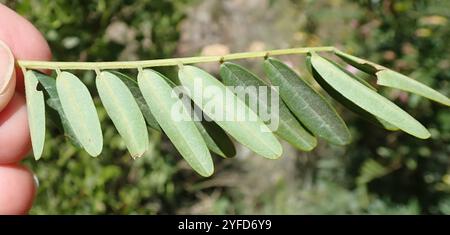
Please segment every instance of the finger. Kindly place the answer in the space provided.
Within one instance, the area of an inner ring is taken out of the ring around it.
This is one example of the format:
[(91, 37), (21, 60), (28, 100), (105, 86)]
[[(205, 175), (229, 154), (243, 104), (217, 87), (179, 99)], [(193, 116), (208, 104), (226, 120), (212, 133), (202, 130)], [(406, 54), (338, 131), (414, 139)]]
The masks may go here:
[(14, 163), (20, 161), (29, 150), (31, 146), (27, 118), (27, 113), (25, 100), (22, 94), (16, 92), (11, 101), (0, 114), (0, 164)]
[(7, 45), (0, 40), (0, 113), (4, 108), (8, 104), (14, 93), (16, 81), (15, 80), (14, 63), (14, 59), (12, 54)]
[[(51, 60), (51, 53), (48, 44), (40, 32), (28, 21), (24, 18), (0, 3), (0, 38), (11, 50), (15, 59), (22, 60)], [(23, 76), (20, 69), (16, 69), (16, 77), (17, 83), (16, 88), (23, 93)]]
[[(28, 21), (0, 3), (0, 38), (9, 48), (16, 59), (45, 60), (50, 60), (51, 54), (48, 45), (41, 34)], [(20, 160), (30, 149), (30, 141), (24, 96), (16, 92), (8, 105), (0, 111), (0, 164), (5, 163), (9, 163)], [(16, 71), (16, 90), (23, 94), (23, 77), (20, 69)], [(5, 67), (4, 72), (9, 70)], [(0, 78), (3, 76), (0, 73)]]
[(31, 207), (35, 193), (36, 188), (34, 179), (32, 174), (25, 167), (17, 165), (4, 165), (0, 167), (0, 214), (25, 214)]

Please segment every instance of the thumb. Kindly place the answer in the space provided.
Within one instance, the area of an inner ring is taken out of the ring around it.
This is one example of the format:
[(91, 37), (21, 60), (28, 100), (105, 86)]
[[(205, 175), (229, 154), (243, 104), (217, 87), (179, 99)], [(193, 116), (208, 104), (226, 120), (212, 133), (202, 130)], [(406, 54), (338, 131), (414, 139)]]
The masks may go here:
[(4, 42), (0, 40), (0, 111), (2, 111), (11, 99), (15, 91), (15, 86), (16, 82), (15, 75), (15, 66), (13, 54), (9, 48)]

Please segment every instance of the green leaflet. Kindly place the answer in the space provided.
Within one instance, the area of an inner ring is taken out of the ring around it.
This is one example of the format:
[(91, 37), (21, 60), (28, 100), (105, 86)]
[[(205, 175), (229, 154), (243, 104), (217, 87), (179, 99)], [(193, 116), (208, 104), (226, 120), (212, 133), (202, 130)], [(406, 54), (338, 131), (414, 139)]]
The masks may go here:
[(450, 99), (443, 95), (437, 91), (417, 81), (397, 72), (390, 70), (383, 70), (376, 73), (377, 78), (377, 84), (388, 87), (395, 88), (416, 94), (445, 105), (450, 107)]
[[(378, 90), (374, 87), (368, 82), (364, 79), (359, 76), (354, 75), (348, 72), (348, 74), (352, 76), (355, 79), (369, 88), (375, 91), (377, 91)], [(312, 73), (313, 75), (313, 71), (312, 66), (310, 60), (310, 53), (308, 53), (306, 62), (306, 66), (311, 75)], [(348, 71), (344, 70), (342, 71), (346, 71), (346, 72)]]
[[(212, 159), (204, 140), (190, 117), (181, 100), (177, 97), (172, 95), (172, 88), (162, 76), (152, 70), (144, 70), (138, 74), (138, 85), (152, 113), (158, 122), (160, 126), (177, 149), (191, 167), (201, 175), (206, 177), (212, 175), (214, 170)], [(176, 107), (183, 112), (177, 112), (179, 120), (173, 120), (172, 110)]]
[(24, 78), (26, 97), (27, 110), (28, 116), (28, 120), (32, 143), (33, 153), (36, 160), (40, 159), (42, 154), (45, 140), (45, 106), (43, 92), (37, 90), (38, 81), (33, 71), (27, 71)]
[[(355, 113), (359, 115), (368, 121), (372, 122), (372, 123), (381, 125), (386, 129), (394, 131), (400, 129), (380, 118), (373, 115), (346, 98), (327, 83), (317, 72), (313, 67), (310, 71), (314, 78), (327, 93), (336, 100), (344, 106)], [(345, 73), (350, 77), (360, 82), (357, 78), (357, 76), (350, 73), (342, 68), (334, 62), (330, 61), (334, 66), (338, 67), (341, 71)], [(370, 84), (366, 83), (365, 86), (375, 91), (377, 90), (370, 85)], [(309, 54), (307, 57), (307, 63), (311, 64), (310, 63), (311, 57)]]
[(83, 147), (91, 156), (96, 157), (101, 153), (103, 144), (103, 138), (98, 116), (91, 96), (86, 86), (73, 74), (66, 72), (62, 72), (57, 76), (56, 85), (57, 90), (63, 110), (71, 127), (75, 134), (75, 135)]
[(375, 75), (376, 72), (387, 69), (385, 67), (358, 57), (336, 50), (335, 53), (338, 56), (346, 62), (351, 65), (369, 74), (371, 74)]
[(230, 90), (208, 73), (198, 68), (191, 66), (182, 66), (179, 71), (179, 78), (182, 85), (186, 88), (191, 99), (212, 119), (223, 129), (241, 143), (260, 155), (270, 159), (275, 159), (281, 156), (282, 152), (282, 147), (270, 130), (260, 119), (255, 112), (251, 110)]
[[(232, 141), (225, 132), (224, 130), (219, 127), (216, 123), (212, 121), (208, 122), (204, 119), (201, 119), (200, 114), (193, 112), (193, 114), (197, 119), (193, 120), (196, 126), (203, 138), (208, 148), (213, 152), (224, 158), (230, 158), (236, 156), (236, 150), (234, 145)], [(163, 78), (173, 88), (178, 86), (175, 83), (165, 76), (156, 71), (153, 71)], [(198, 106), (190, 102), (185, 104), (188, 110), (196, 108), (199, 110)], [(196, 121), (200, 119), (202, 121)]]
[(407, 113), (390, 101), (352, 78), (346, 73), (332, 63), (316, 54), (311, 54), (311, 63), (314, 69), (325, 82), (347, 99), (368, 112), (386, 121), (408, 133), (419, 138), (425, 139), (430, 137), (430, 134), (425, 127)]
[[(250, 93), (248, 97), (253, 101), (248, 100), (246, 103), (252, 102), (260, 107), (262, 106), (264, 111), (270, 110), (271, 104), (270, 92), (267, 93), (269, 97), (263, 99), (259, 95), (259, 87), (269, 87), (266, 83), (261, 80), (255, 75), (246, 69), (236, 64), (227, 62), (221, 65), (220, 70), (220, 74), (223, 80), (223, 83), (227, 86), (239, 86), (245, 88), (251, 88), (246, 90)], [(305, 151), (310, 151), (316, 146), (317, 142), (314, 136), (313, 136), (306, 131), (296, 119), (286, 106), (282, 99), (279, 103), (279, 124), (278, 128), (275, 132), (278, 136), (287, 141), (300, 150)], [(252, 111), (258, 112), (256, 105)], [(243, 97), (245, 102), (245, 97)]]
[[(230, 158), (236, 156), (236, 150), (234, 145), (232, 141), (225, 132), (224, 130), (213, 121), (209, 122), (203, 119), (198, 115), (204, 115), (203, 113), (201, 114), (193, 112), (194, 117), (198, 118), (193, 120), (196, 126), (206, 143), (209, 149), (213, 152), (224, 158)], [(153, 71), (165, 79), (168, 84), (173, 88), (177, 86), (173, 81), (158, 72)], [(201, 110), (192, 101), (185, 104), (187, 109), (196, 110), (194, 109)]]
[(148, 107), (136, 81), (127, 75), (124, 74), (116, 71), (111, 71), (111, 73), (115, 75), (121, 79), (126, 85), (133, 95), (145, 119), (147, 124), (152, 128), (156, 130), (161, 131), (161, 129), (158, 123), (155, 118), (150, 111), (149, 107)]
[(345, 123), (330, 104), (307, 83), (298, 76), (299, 75), (282, 62), (273, 58), (268, 58), (264, 63), (264, 69), (272, 84), (279, 87), (280, 96), (288, 107), (301, 122), (315, 135), (335, 144), (342, 145), (348, 144), (351, 140), (351, 135)]
[[(224, 130), (213, 121), (206, 121), (205, 119), (201, 119), (201, 121), (193, 121), (200, 132), (208, 147), (211, 151), (215, 153), (224, 158), (233, 158), (236, 154), (236, 150), (234, 145), (232, 141), (225, 132)], [(199, 116), (195, 113), (194, 111), (194, 115)]]
[[(206, 143), (209, 149), (213, 152), (225, 158), (234, 157), (236, 152), (235, 148), (232, 142), (225, 132), (213, 122), (199, 122), (195, 121), (195, 123)], [(138, 86), (137, 82), (130, 77), (122, 73), (114, 71), (110, 72), (119, 77), (128, 87), (134, 96), (149, 126), (158, 131), (162, 131), (158, 123), (152, 114)], [(159, 73), (155, 71), (153, 71), (163, 77), (166, 81), (172, 87), (176, 86), (172, 81)]]
[(376, 76), (377, 78), (377, 84), (402, 90), (416, 94), (445, 105), (450, 106), (450, 99), (433, 89), (411, 78), (382, 66), (372, 62), (344, 53), (345, 52), (336, 51), (335, 53), (341, 58), (348, 63), (357, 68), (363, 71)]
[(130, 91), (121, 79), (112, 73), (108, 72), (101, 72), (99, 76), (97, 77), (96, 82), (97, 89), (102, 102), (109, 116), (113, 122), (116, 128), (122, 137), (130, 153), (133, 158), (141, 157), (147, 149), (148, 145), (148, 134), (144, 118), (135, 99)]
[(373, 180), (374, 179), (378, 178), (391, 172), (393, 170), (382, 165), (376, 161), (370, 158), (363, 163), (363, 164), (360, 171), (360, 175), (356, 180), (357, 184), (361, 185), (366, 184)]
[[(66, 137), (77, 147), (82, 148), (81, 144), (80, 144), (75, 135), (71, 127), (70, 126), (62, 107), (57, 91), (56, 86), (56, 82), (55, 78), (50, 77), (44, 74), (34, 71), (33, 71), (35, 75), (39, 82), (46, 91), (49, 96), (46, 102), (48, 106), (57, 112), (60, 118), (61, 125), (64, 131)], [(53, 118), (55, 117), (50, 117)]]

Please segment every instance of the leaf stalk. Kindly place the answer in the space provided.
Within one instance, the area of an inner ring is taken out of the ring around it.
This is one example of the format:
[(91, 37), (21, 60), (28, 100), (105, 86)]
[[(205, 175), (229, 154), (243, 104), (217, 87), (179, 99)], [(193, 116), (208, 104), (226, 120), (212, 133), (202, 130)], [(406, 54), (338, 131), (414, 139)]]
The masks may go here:
[(145, 60), (133, 61), (96, 62), (70, 62), (48, 61), (43, 61), (21, 60), (17, 61), (19, 66), (25, 69), (40, 69), (63, 70), (94, 70), (117, 69), (132, 69), (167, 66), (176, 66), (180, 64), (190, 64), (214, 62), (223, 62), (233, 60), (266, 57), (268, 55), (273, 56), (293, 54), (305, 54), (311, 52), (331, 52), (337, 50), (333, 47), (328, 46), (324, 47), (305, 47), (285, 49), (281, 49), (255, 52), (246, 52), (229, 54), (221, 56), (210, 56), (188, 57), (164, 59)]

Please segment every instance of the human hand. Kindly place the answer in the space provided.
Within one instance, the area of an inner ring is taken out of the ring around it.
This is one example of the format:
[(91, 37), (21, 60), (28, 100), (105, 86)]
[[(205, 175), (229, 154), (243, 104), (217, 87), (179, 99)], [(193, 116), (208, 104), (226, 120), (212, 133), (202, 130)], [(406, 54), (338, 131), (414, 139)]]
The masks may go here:
[(31, 207), (35, 192), (35, 185), (32, 173), (27, 169), (18, 163), (29, 151), (31, 147), (26, 108), (26, 104), (24, 96), (23, 74), (15, 65), (15, 59), (42, 60), (50, 60), (51, 54), (48, 44), (43, 37), (35, 27), (25, 19), (0, 3), (0, 214), (25, 214)]

